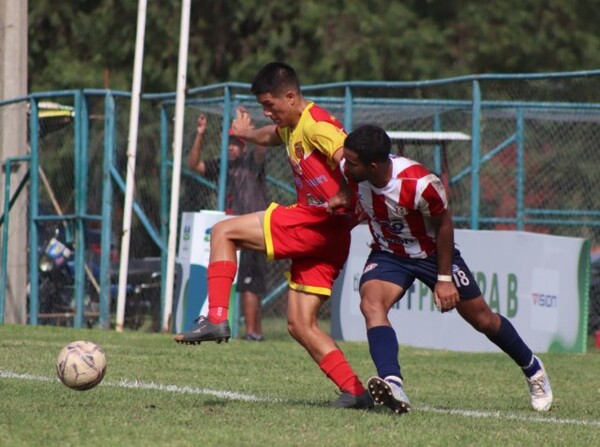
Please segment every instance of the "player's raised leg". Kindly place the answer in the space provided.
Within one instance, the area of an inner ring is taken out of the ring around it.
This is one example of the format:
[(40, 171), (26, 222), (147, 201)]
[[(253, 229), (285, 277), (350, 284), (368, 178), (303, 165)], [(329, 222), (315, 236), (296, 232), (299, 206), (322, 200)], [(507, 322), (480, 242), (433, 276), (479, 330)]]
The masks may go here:
[(259, 212), (223, 220), (215, 225), (211, 230), (210, 251), (210, 258), (207, 271), (208, 287), (208, 317), (201, 316), (196, 321), (196, 326), (184, 333), (177, 334), (174, 338), (177, 343), (195, 344), (205, 341), (228, 341), (231, 332), (227, 318), (232, 284), (237, 270), (237, 262), (236, 249), (241, 248), (265, 251), (262, 221), (263, 212)]

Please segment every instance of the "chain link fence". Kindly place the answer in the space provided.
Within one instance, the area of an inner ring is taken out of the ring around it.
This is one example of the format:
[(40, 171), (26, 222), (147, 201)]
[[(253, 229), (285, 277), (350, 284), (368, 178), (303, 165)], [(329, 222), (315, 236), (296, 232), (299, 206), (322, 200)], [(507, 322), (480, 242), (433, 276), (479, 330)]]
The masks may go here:
[[(472, 140), (420, 145), (410, 141), (399, 144), (397, 150), (448, 177), (450, 202), (457, 228), (529, 231), (590, 239), (592, 247), (600, 245), (600, 210), (596, 197), (600, 182), (597, 170), (600, 165), (600, 72), (531, 76), (484, 76), (415, 83), (343, 83), (306, 87), (303, 93), (323, 106), (350, 129), (366, 123), (377, 124), (391, 131), (463, 132)], [(100, 233), (108, 221), (111, 234), (111, 262), (118, 262), (127, 161), (127, 145), (130, 105), (130, 95), (121, 92), (83, 91), (83, 110), (75, 94), (46, 94), (53, 105), (43, 108), (42, 100), (33, 95), (39, 106), (39, 214), (47, 219), (37, 219), (40, 255), (57, 230), (68, 244), (73, 244), (81, 223), (85, 231), (85, 259), (90, 271), (83, 275), (87, 321), (92, 325), (98, 313), (97, 271), (100, 260)], [(152, 268), (160, 270), (160, 257), (164, 253), (171, 179), (175, 96), (171, 95), (144, 95), (141, 105), (136, 169), (135, 210), (132, 222), (130, 257), (135, 260), (153, 260)], [(179, 212), (217, 209), (224, 186), (216, 179), (202, 178), (184, 165), (196, 132), (196, 119), (201, 112), (209, 119), (202, 158), (220, 158), (226, 143), (222, 140), (239, 104), (249, 111), (257, 127), (268, 123), (246, 84), (228, 84), (189, 90), (186, 102)], [(135, 283), (147, 285), (153, 281), (146, 277), (134, 281), (128, 302), (140, 302), (128, 310), (131, 328), (148, 327), (156, 331), (160, 325), (160, 283), (135, 293)], [(291, 172), (283, 146), (267, 152), (268, 191), (270, 200), (283, 204), (295, 202)], [(271, 263), (263, 315), (285, 318), (286, 305), (283, 274), (290, 264), (285, 261)], [(39, 318), (41, 323), (73, 324), (73, 285), (69, 285), (64, 299), (54, 295), (46, 300), (49, 308), (43, 308), (40, 294), (40, 315), (64, 313), (64, 317)], [(596, 287), (590, 295), (590, 331), (600, 328), (600, 298)], [(5, 117), (3, 126), (9, 125), (13, 104), (0, 104)], [(107, 181), (113, 189), (108, 213), (105, 201)], [(113, 267), (110, 296), (114, 298), (116, 280)], [(105, 167), (107, 154), (113, 154), (108, 175)], [(23, 216), (10, 215), (11, 221), (27, 222)], [(329, 309), (325, 305), (322, 316), (327, 318)], [(64, 113), (46, 113), (54, 108)], [(146, 320), (134, 317), (142, 313)]]

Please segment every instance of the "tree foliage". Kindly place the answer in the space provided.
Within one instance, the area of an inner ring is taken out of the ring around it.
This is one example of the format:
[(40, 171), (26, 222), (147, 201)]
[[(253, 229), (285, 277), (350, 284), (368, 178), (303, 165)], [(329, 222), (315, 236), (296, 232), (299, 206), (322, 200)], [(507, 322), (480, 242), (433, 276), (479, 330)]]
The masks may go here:
[[(270, 0), (196, 0), (192, 6), (187, 85), (195, 86), (228, 81), (249, 81), (260, 66), (271, 60), (283, 60), (297, 67), (304, 84), (350, 80), (419, 80), (479, 73), (518, 73), (593, 69), (600, 67), (600, 38), (596, 32), (600, 12), (591, 8), (586, 0), (507, 0), (487, 2), (472, 0), (414, 0), (402, 2), (385, 2), (378, 0), (348, 0), (285, 2)], [(134, 0), (37, 0), (29, 3), (29, 85), (31, 91), (94, 87), (130, 90), (134, 57), (138, 2)], [(143, 79), (145, 92), (174, 91), (176, 83), (181, 2), (148, 0)]]

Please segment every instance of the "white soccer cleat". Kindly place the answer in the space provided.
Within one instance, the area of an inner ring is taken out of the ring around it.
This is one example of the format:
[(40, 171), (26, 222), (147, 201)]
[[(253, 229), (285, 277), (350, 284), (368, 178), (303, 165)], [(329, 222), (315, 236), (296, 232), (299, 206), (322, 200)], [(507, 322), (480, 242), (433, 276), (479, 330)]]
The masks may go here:
[(368, 380), (367, 388), (374, 402), (379, 405), (385, 405), (397, 414), (401, 414), (409, 412), (411, 407), (410, 402), (402, 386), (394, 382), (402, 383), (400, 378), (393, 378), (397, 380), (385, 380), (378, 377), (373, 377)]
[(541, 360), (536, 357), (540, 365), (540, 370), (530, 378), (527, 378), (530, 392), (532, 408), (536, 411), (542, 412), (549, 411), (552, 405), (553, 397), (552, 391), (548, 376)]

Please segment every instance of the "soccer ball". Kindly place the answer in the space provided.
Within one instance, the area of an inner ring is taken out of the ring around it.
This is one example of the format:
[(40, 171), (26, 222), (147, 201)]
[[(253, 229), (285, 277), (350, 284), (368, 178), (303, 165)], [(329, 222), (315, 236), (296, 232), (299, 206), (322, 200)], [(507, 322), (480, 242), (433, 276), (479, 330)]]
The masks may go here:
[(65, 346), (58, 355), (56, 366), (57, 375), (63, 384), (72, 389), (80, 391), (88, 390), (93, 388), (101, 382), (106, 372), (107, 364), (105, 355), (102, 349), (97, 345), (88, 341), (74, 341)]

